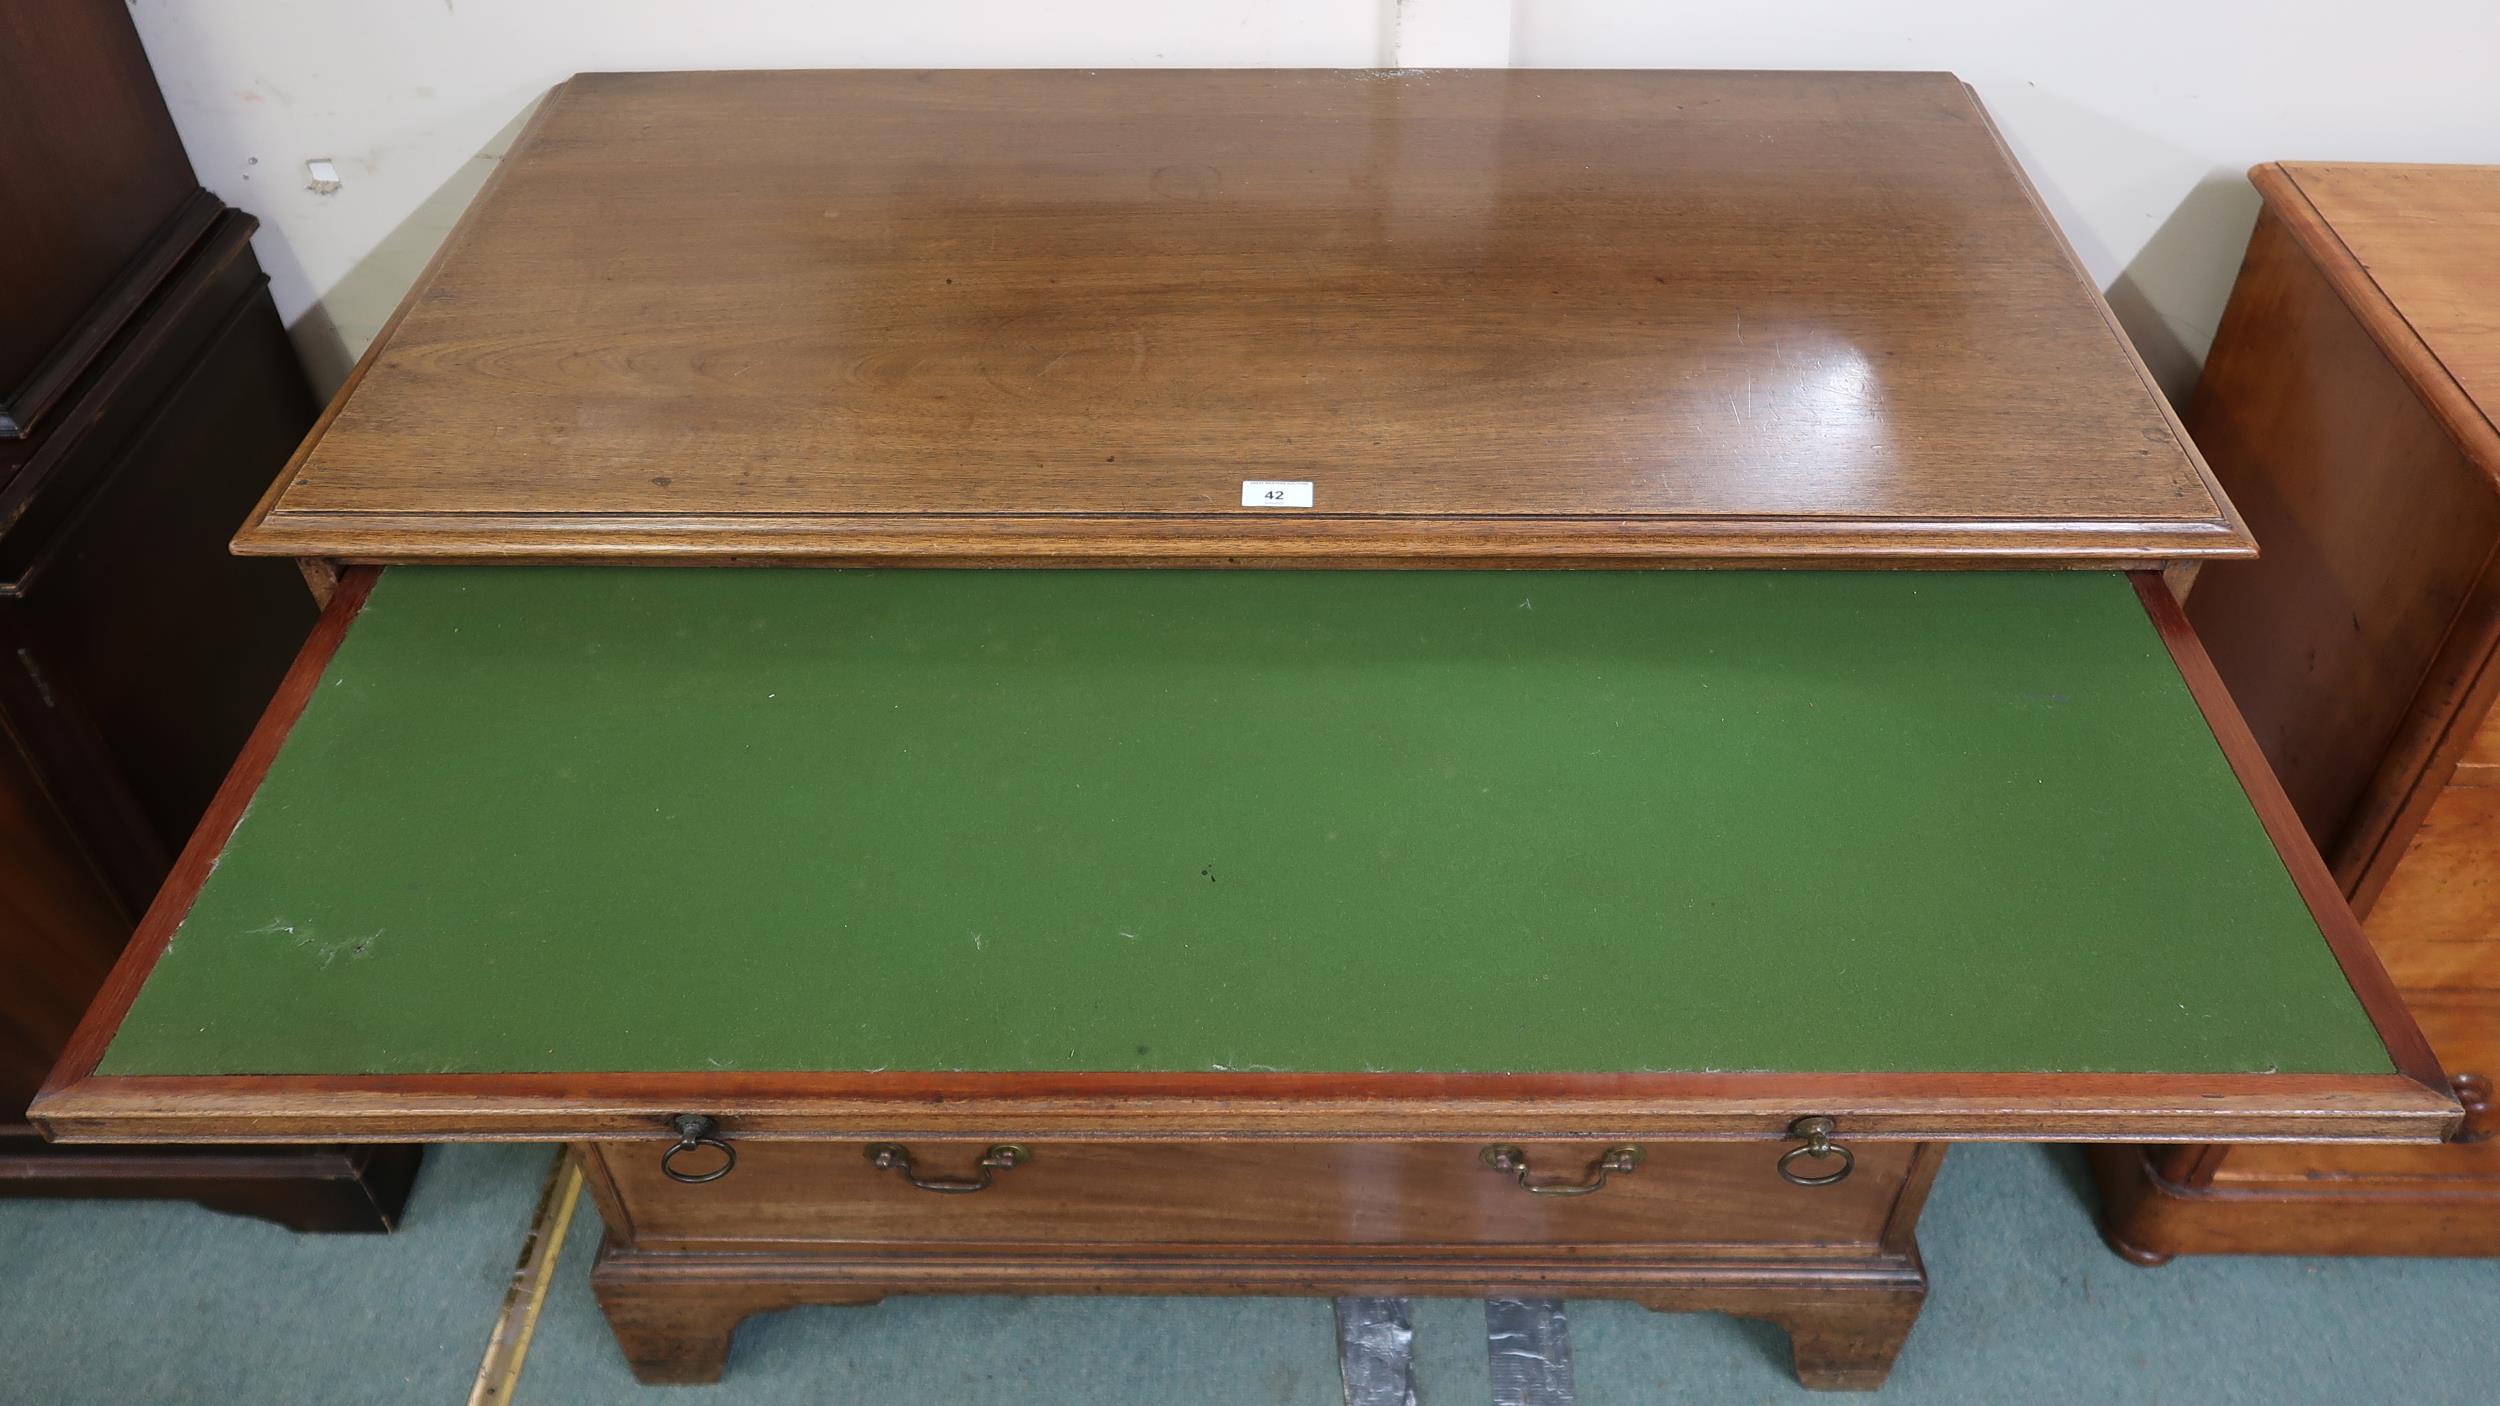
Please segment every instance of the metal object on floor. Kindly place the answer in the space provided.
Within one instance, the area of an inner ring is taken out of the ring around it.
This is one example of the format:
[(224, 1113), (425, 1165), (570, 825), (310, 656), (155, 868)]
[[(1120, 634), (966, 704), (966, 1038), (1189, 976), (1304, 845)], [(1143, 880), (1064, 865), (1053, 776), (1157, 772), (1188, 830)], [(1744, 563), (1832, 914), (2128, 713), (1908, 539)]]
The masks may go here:
[(1564, 1302), (1557, 1299), (1487, 1298), (1485, 1307), (1493, 1406), (1574, 1406), (1575, 1398)]
[(509, 1406), (583, 1186), (581, 1167), (568, 1150), (557, 1153), (531, 1221), (468, 1400), (468, 1406)]
[(1334, 1301), (1346, 1406), (1417, 1406), (1412, 1363), (1413, 1328), (1409, 1301), (1403, 1298), (1367, 1297), (1342, 1297)]

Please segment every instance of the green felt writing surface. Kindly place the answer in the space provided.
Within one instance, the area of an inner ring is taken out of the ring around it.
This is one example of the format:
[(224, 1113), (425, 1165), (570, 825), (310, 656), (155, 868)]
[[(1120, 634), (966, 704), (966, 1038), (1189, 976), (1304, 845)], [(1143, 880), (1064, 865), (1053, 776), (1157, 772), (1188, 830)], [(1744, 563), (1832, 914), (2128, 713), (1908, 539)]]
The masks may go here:
[(1974, 1071), (2387, 1072), (2387, 1058), (2125, 579), (2112, 574), (997, 572), (393, 568), (382, 579), (101, 1065), (102, 1074), (789, 1070)]

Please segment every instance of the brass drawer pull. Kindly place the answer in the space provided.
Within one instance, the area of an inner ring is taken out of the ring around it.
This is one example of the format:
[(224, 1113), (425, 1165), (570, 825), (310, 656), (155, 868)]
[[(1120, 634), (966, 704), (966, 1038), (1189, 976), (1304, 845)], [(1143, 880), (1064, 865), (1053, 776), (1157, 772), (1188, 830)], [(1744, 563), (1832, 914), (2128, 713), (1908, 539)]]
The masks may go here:
[(1525, 1153), (1516, 1145), (1498, 1144), (1482, 1148), (1479, 1159), (1489, 1168), (1515, 1177), (1518, 1186), (1532, 1194), (1551, 1196), (1575, 1196), (1591, 1194), (1603, 1188), (1612, 1174), (1631, 1172), (1639, 1166), (1643, 1156), (1639, 1146), (1626, 1144), (1611, 1147), (1595, 1162), (1584, 1179), (1575, 1182), (1530, 1180), (1531, 1170)]
[[(1778, 1159), (1777, 1170), (1783, 1178), (1798, 1186), (1811, 1187), (1831, 1185), (1846, 1179), (1854, 1169), (1854, 1155), (1848, 1147), (1830, 1141), (1835, 1128), (1834, 1120), (1823, 1115), (1797, 1118), (1789, 1127), (1788, 1136), (1805, 1140), (1802, 1145), (1787, 1151)], [(1836, 1158), (1839, 1166), (1826, 1173), (1809, 1175), (1793, 1170), (1798, 1160), (1811, 1158), (1818, 1164)]]
[(865, 1150), (867, 1159), (875, 1168), (896, 1170), (911, 1186), (924, 1191), (945, 1194), (968, 1194), (990, 1188), (997, 1172), (1009, 1170), (1031, 1161), (1031, 1154), (1020, 1145), (1002, 1144), (990, 1146), (976, 1164), (977, 1176), (966, 1179), (918, 1176), (914, 1173), (911, 1158), (906, 1148), (896, 1143), (870, 1144)]
[[(737, 1153), (730, 1143), (718, 1136), (718, 1122), (707, 1116), (681, 1113), (671, 1120), (679, 1140), (662, 1155), (661, 1170), (671, 1180), (690, 1185), (712, 1182), (726, 1176), (736, 1165)], [(675, 1164), (680, 1156), (704, 1147), (715, 1149), (723, 1155), (720, 1165), (708, 1171), (694, 1173), (683, 1170)]]

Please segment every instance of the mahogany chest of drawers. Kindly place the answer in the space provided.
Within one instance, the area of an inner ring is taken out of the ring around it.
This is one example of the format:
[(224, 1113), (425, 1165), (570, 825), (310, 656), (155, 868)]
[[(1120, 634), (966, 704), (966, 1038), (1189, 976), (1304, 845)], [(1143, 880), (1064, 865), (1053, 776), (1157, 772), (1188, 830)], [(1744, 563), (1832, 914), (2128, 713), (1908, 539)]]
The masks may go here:
[(2251, 544), (1965, 88), (1947, 76), (1519, 73), (592, 74), (560, 87), (239, 540), (243, 552), (308, 558), (324, 621), (37, 1111), (59, 1136), (527, 1139), (579, 1144), (608, 1235), (594, 1282), (628, 1358), (648, 1381), (709, 1379), (749, 1312), (932, 1291), (1606, 1295), (1782, 1322), (1810, 1384), (1878, 1384), (1925, 1291), (1914, 1226), (1946, 1142), (1975, 1139), (2438, 1139), (2459, 1113), (2160, 577)]

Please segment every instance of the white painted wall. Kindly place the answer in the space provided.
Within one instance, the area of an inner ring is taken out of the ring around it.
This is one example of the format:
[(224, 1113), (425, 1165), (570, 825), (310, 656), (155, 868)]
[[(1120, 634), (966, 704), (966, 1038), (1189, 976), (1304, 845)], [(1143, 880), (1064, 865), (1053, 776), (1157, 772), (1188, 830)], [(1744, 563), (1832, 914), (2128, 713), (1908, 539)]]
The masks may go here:
[[(2500, 10), (2493, 0), (2414, 0), (2358, 9), (2345, 0), (2113, 0), (2051, 5), (2011, 0), (1790, 0), (1751, 6), (1706, 0), (715, 0), (133, 0), (133, 12), (203, 183), (265, 221), (257, 246), (317, 382), (334, 385), (399, 300), (539, 94), (575, 70), (651, 68), (902, 66), (1433, 66), (1913, 68), (1954, 70), (1973, 83), (2156, 370), (2177, 391), (2193, 379), (2256, 209), (2239, 173), (2267, 159), (2500, 161)], [(303, 163), (323, 157), (339, 167), (335, 192), (309, 190)]]
[(2243, 174), (2250, 165), (2273, 160), (2500, 161), (2500, 4), (2490, 0), (2113, 0), (1788, 0), (1756, 5), (1660, 0), (1521, 0), (1516, 12), (1511, 62), (1524, 66), (1945, 69), (1972, 84), (2151, 366), (2177, 397), (2190, 387), (2217, 323), (2259, 205)]

